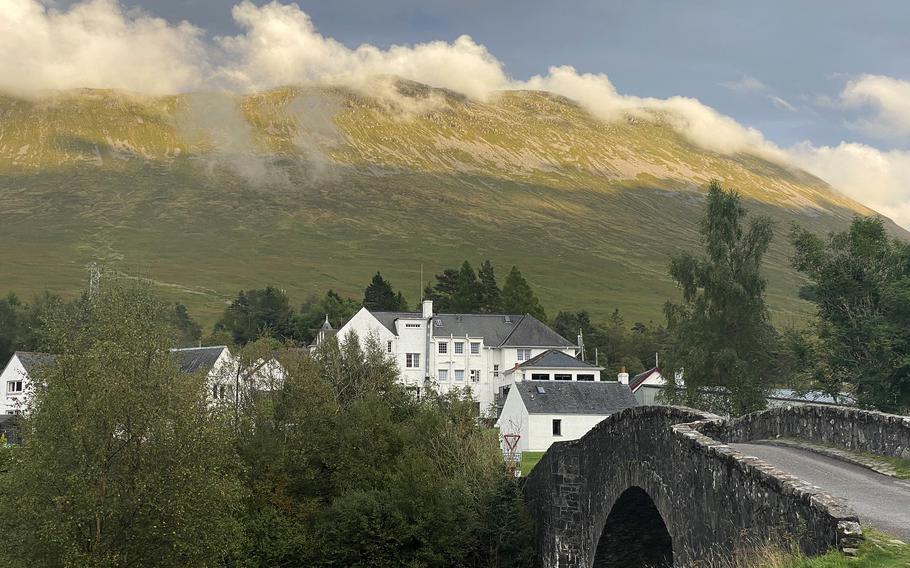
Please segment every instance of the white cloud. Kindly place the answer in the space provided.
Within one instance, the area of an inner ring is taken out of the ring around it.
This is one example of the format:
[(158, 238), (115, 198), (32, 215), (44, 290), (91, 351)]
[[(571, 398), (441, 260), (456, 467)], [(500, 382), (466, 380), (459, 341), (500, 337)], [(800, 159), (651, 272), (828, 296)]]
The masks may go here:
[(85, 87), (116, 88), (158, 94), (190, 89), (199, 86), (206, 71), (207, 52), (201, 30), (187, 23), (171, 25), (162, 19), (138, 12), (127, 13), (115, 0), (92, 0), (76, 5), (64, 12), (53, 10), (35, 0), (0, 0), (0, 88), (17, 92)]
[(743, 75), (739, 80), (722, 82), (719, 84), (731, 91), (740, 92), (761, 92), (767, 90), (766, 86), (763, 82), (756, 78), (748, 75)]
[(862, 120), (855, 124), (870, 135), (885, 138), (901, 137), (910, 134), (910, 82), (881, 75), (866, 75), (848, 83), (842, 92), (840, 99), (842, 104), (852, 107), (872, 106), (877, 113), (870, 119)]
[(842, 142), (838, 145), (817, 147), (807, 142), (788, 149), (788, 154), (796, 164), (827, 181), (844, 194), (891, 218), (903, 227), (910, 227), (910, 152), (897, 150), (883, 151), (864, 144)]
[(797, 109), (790, 103), (784, 99), (778, 96), (771, 95), (767, 96), (774, 106), (782, 110), (786, 110), (790, 112), (797, 112)]

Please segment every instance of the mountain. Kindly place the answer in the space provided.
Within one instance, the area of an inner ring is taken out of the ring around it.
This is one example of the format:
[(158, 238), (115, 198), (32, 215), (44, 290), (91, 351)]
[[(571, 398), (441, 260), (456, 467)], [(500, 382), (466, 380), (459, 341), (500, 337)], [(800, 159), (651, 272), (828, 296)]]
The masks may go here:
[(801, 318), (807, 307), (795, 295), (801, 278), (789, 266), (785, 232), (793, 221), (820, 233), (844, 228), (853, 215), (873, 213), (811, 175), (746, 154), (722, 155), (694, 146), (659, 117), (602, 122), (568, 99), (542, 92), (509, 91), (483, 103), (446, 91), (399, 80), (379, 83), (375, 91), (337, 87), (287, 87), (244, 96), (204, 93), (157, 97), (105, 90), (54, 91), (33, 99), (0, 94), (0, 193), (4, 210), (0, 226), (0, 288), (27, 296), (44, 288), (72, 295), (87, 284), (87, 264), (97, 260), (109, 274), (151, 279), (166, 298), (184, 301), (196, 317), (210, 324), (239, 289), (274, 284), (286, 290), (296, 302), (329, 288), (358, 297), (377, 268), (413, 302), (419, 298), (421, 266), (426, 280), (443, 267), (491, 258), (501, 280), (516, 263), (538, 292), (549, 312), (585, 308), (600, 316), (620, 307), (628, 321), (658, 319), (663, 302), (679, 295), (666, 273), (669, 254), (698, 247), (697, 222), (702, 213), (705, 184), (713, 177), (742, 192), (752, 212), (772, 215), (778, 232), (766, 264), (770, 301), (779, 319)]

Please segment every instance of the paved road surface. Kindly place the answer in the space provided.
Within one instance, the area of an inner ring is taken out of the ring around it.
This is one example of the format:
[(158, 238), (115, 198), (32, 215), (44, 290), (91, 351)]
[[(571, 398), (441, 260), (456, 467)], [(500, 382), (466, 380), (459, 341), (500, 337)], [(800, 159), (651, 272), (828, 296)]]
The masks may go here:
[(801, 449), (759, 444), (730, 444), (733, 448), (744, 454), (760, 458), (773, 466), (820, 488), (834, 496), (846, 499), (854, 509), (862, 522), (910, 543), (910, 481), (897, 480), (861, 467)]

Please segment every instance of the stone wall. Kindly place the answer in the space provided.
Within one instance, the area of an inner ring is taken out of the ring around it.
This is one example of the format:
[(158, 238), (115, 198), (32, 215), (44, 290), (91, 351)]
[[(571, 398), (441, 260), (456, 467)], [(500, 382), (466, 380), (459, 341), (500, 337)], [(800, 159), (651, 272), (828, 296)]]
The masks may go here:
[[(613, 506), (630, 488), (640, 488), (651, 498), (672, 540), (672, 566), (689, 566), (712, 555), (728, 554), (737, 547), (769, 542), (791, 541), (807, 554), (815, 554), (833, 546), (854, 546), (858, 525), (856, 515), (839, 501), (758, 460), (745, 457), (703, 432), (722, 429), (722, 418), (685, 408), (653, 406), (632, 408), (609, 417), (580, 440), (555, 444), (530, 474), (523, 488), (535, 525), (539, 557), (543, 567), (612, 565), (603, 559), (603, 539), (617, 540), (608, 547), (614, 550), (630, 549), (642, 535), (614, 529), (603, 532)], [(627, 559), (624, 564), (630, 568), (636, 565)]]
[(887, 456), (910, 458), (910, 417), (841, 407), (814, 405), (773, 408), (724, 422), (705, 432), (720, 440), (731, 443), (780, 438), (795, 438), (812, 442)]

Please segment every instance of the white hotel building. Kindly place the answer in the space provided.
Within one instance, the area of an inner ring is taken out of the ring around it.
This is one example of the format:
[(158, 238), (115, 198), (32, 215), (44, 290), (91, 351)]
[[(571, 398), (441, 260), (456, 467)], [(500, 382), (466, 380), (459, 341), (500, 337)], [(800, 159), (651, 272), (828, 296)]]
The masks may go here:
[[(396, 312), (372, 312), (364, 307), (337, 331), (338, 340), (344, 342), (352, 331), (363, 342), (373, 336), (398, 363), (402, 382), (419, 393), (428, 383), (441, 391), (470, 388), (479, 413), (491, 414), (494, 403), (501, 403), (503, 399), (497, 400), (497, 394), (503, 395), (511, 384), (524, 378), (525, 373), (517, 372), (523, 363), (552, 350), (575, 358), (578, 347), (530, 315), (462, 314), (433, 314), (433, 301), (425, 300), (420, 313)], [(545, 375), (557, 380), (578, 380), (578, 373), (568, 373), (562, 368), (544, 369), (534, 367), (534, 379), (541, 379)], [(580, 380), (600, 380), (600, 368), (589, 366), (580, 376)]]

